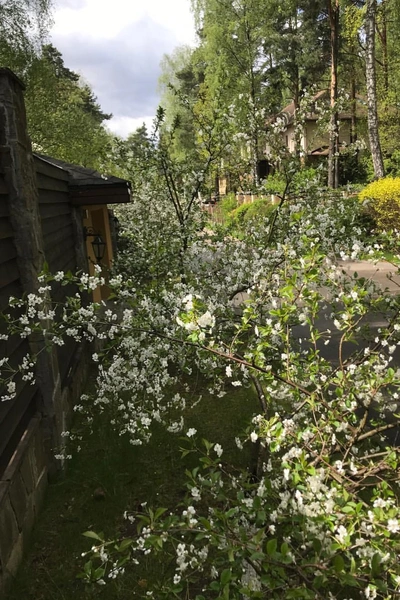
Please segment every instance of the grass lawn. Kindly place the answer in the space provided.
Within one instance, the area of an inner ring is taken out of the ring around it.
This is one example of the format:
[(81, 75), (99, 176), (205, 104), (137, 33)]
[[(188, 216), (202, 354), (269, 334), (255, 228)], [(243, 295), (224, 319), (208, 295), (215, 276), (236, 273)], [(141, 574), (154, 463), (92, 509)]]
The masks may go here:
[[(44, 508), (32, 536), (31, 546), (6, 600), (63, 600), (101, 598), (108, 600), (125, 600), (144, 597), (148, 580), (161, 568), (150, 555), (140, 567), (133, 566), (126, 569), (126, 574), (104, 586), (88, 585), (76, 578), (84, 563), (81, 553), (90, 548), (91, 540), (81, 536), (88, 529), (111, 535), (125, 531), (127, 525), (122, 516), (125, 510), (135, 510), (142, 501), (156, 507), (160, 505), (174, 511), (184, 495), (185, 469), (195, 466), (191, 455), (181, 461), (179, 449), (182, 443), (178, 436), (167, 432), (159, 426), (155, 428), (151, 442), (143, 447), (130, 445), (128, 440), (113, 433), (106, 418), (99, 416), (93, 424), (94, 435), (84, 437), (80, 453), (74, 452), (66, 473), (49, 486)], [(187, 410), (186, 427), (196, 427), (199, 435), (213, 442), (220, 442), (224, 449), (224, 459), (247, 467), (250, 453), (237, 451), (233, 437), (243, 429), (258, 407), (253, 389), (231, 388), (223, 399), (208, 396), (205, 381), (198, 384), (193, 401), (202, 393), (203, 399), (192, 409)]]

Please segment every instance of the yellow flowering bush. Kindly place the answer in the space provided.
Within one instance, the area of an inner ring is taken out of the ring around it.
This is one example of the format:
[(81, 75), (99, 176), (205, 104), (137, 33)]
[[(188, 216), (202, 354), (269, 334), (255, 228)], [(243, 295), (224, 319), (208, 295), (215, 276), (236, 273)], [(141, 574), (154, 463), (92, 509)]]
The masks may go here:
[(384, 229), (400, 229), (400, 177), (395, 178), (384, 178), (371, 183), (360, 192), (359, 197), (360, 201), (367, 201), (370, 210), (379, 228)]

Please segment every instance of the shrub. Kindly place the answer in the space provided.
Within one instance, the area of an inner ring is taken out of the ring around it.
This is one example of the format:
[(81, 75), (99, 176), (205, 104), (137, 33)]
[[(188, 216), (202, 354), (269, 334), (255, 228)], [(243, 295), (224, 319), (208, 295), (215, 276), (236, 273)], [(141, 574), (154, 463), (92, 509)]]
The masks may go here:
[(317, 169), (312, 167), (307, 167), (309, 168), (304, 168), (297, 171), (294, 176), (292, 182), (293, 189), (301, 192), (309, 188), (310, 183), (321, 184), (321, 179), (323, 178), (323, 174), (321, 169)]
[(362, 151), (359, 157), (359, 163), (360, 167), (365, 173), (365, 183), (374, 181), (374, 171), (371, 153), (367, 151)]
[(226, 223), (228, 227), (239, 227), (243, 225), (246, 213), (251, 205), (249, 204), (243, 204), (238, 206), (233, 210), (228, 215)]
[(262, 188), (262, 194), (283, 194), (286, 185), (285, 180), (282, 174), (278, 173), (274, 173), (273, 175), (269, 175), (267, 179), (263, 181)]
[(368, 209), (380, 229), (400, 229), (400, 178), (384, 178), (371, 183), (359, 193), (359, 200), (368, 202)]
[(247, 222), (255, 218), (263, 218), (268, 216), (275, 210), (275, 206), (271, 204), (270, 199), (259, 199), (250, 204), (243, 204), (231, 211), (229, 215), (227, 224), (232, 227), (242, 227)]
[(400, 150), (395, 150), (390, 156), (384, 160), (384, 164), (386, 173), (393, 177), (400, 177)]
[(361, 160), (360, 155), (352, 153), (342, 153), (339, 160), (340, 185), (353, 184), (364, 184), (364, 185), (373, 179), (370, 175), (370, 170), (368, 160)]
[(236, 197), (234, 193), (231, 193), (226, 196), (218, 203), (219, 209), (222, 214), (225, 218), (234, 210), (237, 208), (237, 201)]
[(244, 215), (244, 221), (248, 221), (256, 217), (266, 217), (270, 215), (276, 208), (270, 201), (269, 199), (257, 199), (253, 203), (246, 205), (247, 209)]

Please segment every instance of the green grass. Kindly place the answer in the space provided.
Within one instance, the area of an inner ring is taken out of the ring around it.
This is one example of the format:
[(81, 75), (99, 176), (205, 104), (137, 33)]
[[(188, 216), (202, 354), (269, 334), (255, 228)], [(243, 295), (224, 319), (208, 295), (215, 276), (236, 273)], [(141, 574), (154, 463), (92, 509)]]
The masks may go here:
[[(73, 454), (66, 473), (49, 486), (44, 508), (32, 536), (31, 546), (6, 600), (62, 600), (102, 598), (109, 600), (128, 600), (132, 598), (143, 598), (147, 582), (162, 565), (155, 564), (151, 556), (139, 567), (128, 567), (125, 575), (103, 586), (88, 585), (76, 578), (84, 563), (81, 553), (89, 549), (92, 543), (81, 534), (88, 529), (112, 536), (126, 531), (127, 523), (122, 516), (125, 510), (135, 510), (142, 501), (156, 507), (161, 506), (174, 510), (184, 497), (185, 468), (194, 467), (192, 454), (181, 461), (179, 449), (183, 440), (158, 426), (154, 430), (151, 442), (143, 447), (132, 446), (126, 438), (120, 437), (111, 430), (107, 418), (98, 416), (93, 425), (94, 435), (84, 435), (81, 452)], [(249, 453), (237, 451), (233, 437), (242, 430), (258, 407), (254, 392), (250, 389), (230, 389), (223, 399), (208, 396), (206, 382), (199, 383), (193, 395), (193, 401), (202, 393), (203, 399), (192, 409), (187, 410), (186, 427), (195, 427), (200, 435), (213, 442), (220, 442), (224, 448), (223, 459), (247, 466), (249, 459)]]

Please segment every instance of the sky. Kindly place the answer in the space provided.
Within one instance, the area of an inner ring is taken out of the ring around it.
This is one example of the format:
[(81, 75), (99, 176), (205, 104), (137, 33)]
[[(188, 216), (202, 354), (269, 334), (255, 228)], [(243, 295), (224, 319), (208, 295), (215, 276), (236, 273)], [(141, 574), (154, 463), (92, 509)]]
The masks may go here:
[(62, 54), (67, 67), (79, 73), (92, 88), (104, 112), (113, 114), (113, 118), (106, 123), (112, 131), (122, 136), (128, 135), (143, 123), (150, 125), (160, 101), (157, 89), (161, 61), (164, 54), (170, 54), (177, 46), (185, 44), (195, 45), (195, 36), (193, 19), (190, 9), (190, 0), (55, 0), (54, 23), (50, 33), (52, 42)]

